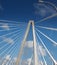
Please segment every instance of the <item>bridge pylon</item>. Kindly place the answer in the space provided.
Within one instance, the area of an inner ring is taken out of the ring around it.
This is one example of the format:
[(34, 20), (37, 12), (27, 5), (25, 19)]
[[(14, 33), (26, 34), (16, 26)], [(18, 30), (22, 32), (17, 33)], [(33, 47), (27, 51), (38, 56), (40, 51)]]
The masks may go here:
[(33, 46), (34, 54), (33, 52), (34, 61), (34, 65), (38, 65), (38, 61), (37, 52), (37, 47), (36, 40), (35, 29), (34, 24), (34, 20), (30, 20), (28, 24), (24, 38), (22, 42), (22, 45), (21, 45), (19, 53), (17, 58), (16, 65), (19, 65), (20, 63), (21, 58), (23, 50), (23, 49), (25, 45), (26, 40), (30, 29), (30, 25), (32, 25), (32, 29), (33, 37)]

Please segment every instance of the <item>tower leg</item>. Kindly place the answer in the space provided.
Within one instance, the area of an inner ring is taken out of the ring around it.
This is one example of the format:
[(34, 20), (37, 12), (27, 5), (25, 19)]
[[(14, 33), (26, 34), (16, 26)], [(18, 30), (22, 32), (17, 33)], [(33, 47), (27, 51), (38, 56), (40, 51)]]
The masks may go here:
[(26, 32), (24, 38), (22, 42), (22, 44), (20, 48), (20, 51), (18, 55), (17, 60), (15, 65), (19, 65), (20, 63), (21, 58), (24, 46), (27, 38), (30, 27), (31, 22), (29, 22), (27, 27)]
[(34, 51), (34, 65), (38, 65), (38, 61), (37, 50), (36, 38), (35, 32), (34, 21), (32, 21), (32, 25), (33, 35), (33, 43), (34, 49), (33, 47)]

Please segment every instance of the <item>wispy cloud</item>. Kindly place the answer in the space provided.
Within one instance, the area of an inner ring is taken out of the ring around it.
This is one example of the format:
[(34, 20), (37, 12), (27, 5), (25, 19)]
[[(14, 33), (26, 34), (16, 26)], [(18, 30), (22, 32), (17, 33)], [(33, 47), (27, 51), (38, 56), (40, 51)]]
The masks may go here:
[(10, 38), (3, 37), (4, 42), (11, 44), (15, 43), (14, 42), (14, 40)]
[(13, 61), (14, 59), (14, 63), (15, 61), (16, 63), (17, 57), (14, 57)]
[[(41, 51), (42, 56), (46, 56), (46, 51), (43, 47), (43, 46), (40, 45), (36, 47), (39, 47), (37, 49), (38, 51), (36, 52), (40, 52)], [(33, 41), (26, 41), (25, 47), (32, 48), (33, 48)]]
[(29, 59), (22, 60), (21, 65), (30, 65), (31, 64), (32, 65), (30, 62), (34, 61), (30, 59), (32, 58), (27, 58)]
[(2, 26), (1, 27), (6, 30), (9, 30), (10, 29), (8, 24), (2, 24)]
[[(34, 63), (33, 59), (29, 58), (27, 60), (23, 60), (21, 64), (22, 65), (33, 65)], [(43, 65), (44, 64), (43, 61), (38, 61), (38, 63), (39, 65)]]
[(39, 45), (38, 48), (38, 52), (39, 52), (43, 55), (41, 56), (46, 56), (46, 50), (42, 47), (44, 46)]
[(6, 55), (2, 63), (2, 65), (4, 65), (11, 60), (10, 55)]
[(8, 55), (4, 58), (7, 60), (10, 60), (10, 58), (11, 60), (10, 55)]
[(32, 48), (33, 46), (33, 41), (26, 41), (25, 47)]
[(32, 61), (31, 58), (28, 58), (27, 61), (28, 62)]
[(35, 10), (35, 14), (42, 17), (49, 16), (56, 13), (56, 9), (55, 11), (54, 8), (52, 6), (44, 4), (45, 3), (36, 3), (34, 4)]

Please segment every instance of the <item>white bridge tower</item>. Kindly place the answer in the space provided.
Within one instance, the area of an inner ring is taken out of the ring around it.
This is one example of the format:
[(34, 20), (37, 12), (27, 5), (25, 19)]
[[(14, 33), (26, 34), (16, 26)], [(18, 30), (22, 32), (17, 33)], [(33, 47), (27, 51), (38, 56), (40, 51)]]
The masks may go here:
[(20, 51), (17, 58), (16, 65), (19, 65), (20, 63), (21, 58), (24, 46), (29, 32), (30, 26), (31, 25), (32, 25), (33, 37), (33, 46), (34, 54), (33, 52), (34, 57), (33, 55), (34, 59), (34, 65), (38, 65), (38, 58), (37, 53), (37, 49), (36, 45), (37, 47), (36, 43), (36, 39), (35, 32), (34, 21), (32, 20), (30, 20), (28, 24), (24, 38), (22, 42), (22, 44), (20, 50)]

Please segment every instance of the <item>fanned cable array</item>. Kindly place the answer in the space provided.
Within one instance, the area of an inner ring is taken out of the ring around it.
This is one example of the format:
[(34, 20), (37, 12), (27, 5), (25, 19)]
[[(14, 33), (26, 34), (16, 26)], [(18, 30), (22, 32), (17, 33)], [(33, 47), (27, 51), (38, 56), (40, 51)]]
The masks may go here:
[(0, 65), (15, 65), (16, 61), (19, 51), (20, 46), (22, 41), (24, 37), (25, 29), (26, 31), (27, 23), (25, 22), (20, 22), (12, 21), (4, 20), (0, 20)]
[[(50, 64), (49, 61), (51, 62), (51, 65), (52, 65), (52, 63), (55, 65), (57, 64), (57, 60), (55, 56), (53, 53), (57, 52), (56, 50), (52, 50), (57, 48), (57, 42), (55, 37), (57, 37), (56, 33), (57, 33), (57, 28), (49, 26), (48, 24), (46, 27), (45, 24), (44, 25), (43, 24), (42, 25), (39, 25), (40, 23), (37, 22), (35, 23), (35, 34), (36, 34), (36, 40), (37, 40), (38, 47), (39, 51), (38, 54), (40, 54), (41, 55), (42, 61), (44, 65), (49, 65)], [(43, 55), (43, 48), (45, 51), (44, 51), (44, 54), (46, 52), (46, 55)], [(42, 23), (44, 23), (45, 19), (42, 20), (40, 20), (43, 21)], [(55, 33), (54, 35), (53, 33)], [(50, 35), (51, 33), (52, 35)], [(53, 35), (55, 36), (53, 37)], [(48, 60), (49, 57), (49, 60)], [(52, 32), (54, 32), (52, 33)], [(47, 45), (49, 45), (47, 46)], [(47, 23), (46, 23), (47, 24)], [(53, 25), (53, 24), (52, 25)], [(55, 39), (54, 38), (55, 38)], [(50, 45), (51, 45), (51, 46)]]

